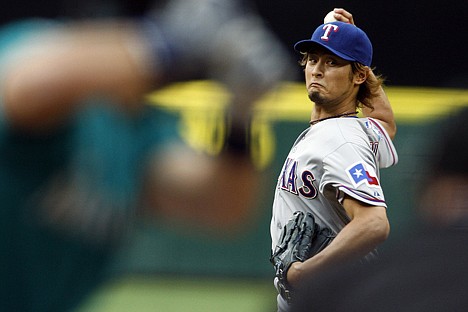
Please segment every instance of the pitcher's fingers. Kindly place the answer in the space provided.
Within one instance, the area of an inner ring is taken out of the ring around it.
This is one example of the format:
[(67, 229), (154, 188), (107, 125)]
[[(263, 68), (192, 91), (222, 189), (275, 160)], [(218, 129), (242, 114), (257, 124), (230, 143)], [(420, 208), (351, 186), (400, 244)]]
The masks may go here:
[(352, 14), (344, 9), (342, 8), (336, 8), (333, 10), (335, 14), (334, 16), (336, 20), (343, 22), (349, 23), (355, 25), (354, 19)]

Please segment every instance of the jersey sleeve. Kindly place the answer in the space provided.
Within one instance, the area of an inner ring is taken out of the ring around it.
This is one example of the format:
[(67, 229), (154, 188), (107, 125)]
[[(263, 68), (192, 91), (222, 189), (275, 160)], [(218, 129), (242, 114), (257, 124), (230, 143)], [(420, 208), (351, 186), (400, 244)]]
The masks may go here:
[(337, 191), (336, 197), (340, 198), (344, 193), (364, 203), (375, 206), (386, 206), (384, 194), (381, 186), (376, 158), (371, 149), (372, 148), (350, 143), (346, 143), (330, 154), (323, 160), (324, 173), (318, 190), (323, 193), (326, 186), (333, 186)]
[(373, 137), (373, 141), (376, 142), (376, 152), (377, 160), (379, 168), (387, 168), (397, 164), (398, 162), (398, 155), (395, 147), (393, 143), (385, 129), (381, 125), (378, 121), (372, 118), (366, 118), (368, 119), (365, 123), (366, 128), (370, 133), (370, 137)]

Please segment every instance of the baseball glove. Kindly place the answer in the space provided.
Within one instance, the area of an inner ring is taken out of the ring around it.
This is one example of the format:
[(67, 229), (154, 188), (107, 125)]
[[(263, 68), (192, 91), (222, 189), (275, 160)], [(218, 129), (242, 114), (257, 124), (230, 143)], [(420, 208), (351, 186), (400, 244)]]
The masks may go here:
[(287, 272), (293, 262), (303, 262), (316, 254), (325, 248), (333, 239), (332, 231), (328, 228), (322, 228), (316, 223), (312, 214), (297, 211), (284, 227), (278, 243), (270, 258), (270, 262), (272, 263), (275, 269), (275, 276), (277, 279), (277, 287), (280, 294), (287, 302), (291, 302), (292, 294), (292, 290), (287, 281)]

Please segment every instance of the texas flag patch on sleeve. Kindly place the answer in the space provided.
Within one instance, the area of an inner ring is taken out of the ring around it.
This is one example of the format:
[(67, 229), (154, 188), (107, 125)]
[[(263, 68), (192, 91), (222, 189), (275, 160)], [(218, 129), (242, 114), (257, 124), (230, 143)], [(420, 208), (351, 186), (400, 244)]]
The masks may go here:
[(379, 181), (375, 172), (372, 168), (360, 162), (351, 166), (347, 169), (347, 173), (354, 185), (357, 186), (362, 185), (360, 184), (365, 183), (370, 186), (379, 186)]

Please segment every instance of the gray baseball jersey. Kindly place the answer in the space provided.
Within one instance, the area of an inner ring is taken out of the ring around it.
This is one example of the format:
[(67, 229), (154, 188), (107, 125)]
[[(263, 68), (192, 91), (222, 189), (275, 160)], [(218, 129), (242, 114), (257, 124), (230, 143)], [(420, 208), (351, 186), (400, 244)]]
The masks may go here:
[(367, 204), (386, 207), (385, 199), (379, 179), (379, 169), (389, 167), (397, 163), (398, 157), (394, 146), (386, 131), (375, 119), (350, 117), (346, 118), (334, 118), (322, 121), (310, 127), (300, 134), (293, 146), (284, 164), (277, 183), (273, 205), (271, 225), (272, 250), (276, 246), (283, 227), (296, 211), (312, 212), (318, 224), (327, 226), (337, 233), (350, 221), (340, 203), (345, 194)]

